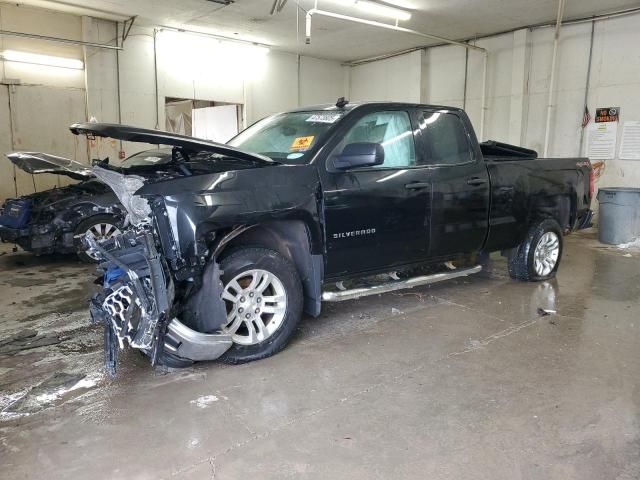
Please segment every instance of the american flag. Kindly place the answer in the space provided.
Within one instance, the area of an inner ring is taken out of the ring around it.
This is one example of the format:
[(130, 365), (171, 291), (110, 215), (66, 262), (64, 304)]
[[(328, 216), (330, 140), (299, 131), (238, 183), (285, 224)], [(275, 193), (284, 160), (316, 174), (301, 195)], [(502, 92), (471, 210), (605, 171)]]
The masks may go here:
[(585, 104), (584, 114), (583, 112), (582, 128), (585, 128), (589, 123), (591, 119), (591, 115), (590, 115), (588, 107)]

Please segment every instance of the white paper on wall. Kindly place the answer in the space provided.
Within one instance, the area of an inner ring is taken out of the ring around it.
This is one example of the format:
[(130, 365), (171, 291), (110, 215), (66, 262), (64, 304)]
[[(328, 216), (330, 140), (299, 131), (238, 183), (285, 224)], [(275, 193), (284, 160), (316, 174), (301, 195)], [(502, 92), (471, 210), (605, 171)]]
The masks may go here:
[(640, 160), (640, 121), (629, 121), (624, 122), (619, 156), (620, 159), (629, 160)]
[(601, 160), (612, 159), (615, 157), (617, 136), (617, 128), (618, 122), (602, 122), (589, 124), (587, 139), (587, 158), (594, 160)]
[(237, 105), (225, 105), (223, 106), (218, 106), (194, 109), (193, 112), (193, 136), (195, 137), (222, 143), (226, 142), (238, 133)]

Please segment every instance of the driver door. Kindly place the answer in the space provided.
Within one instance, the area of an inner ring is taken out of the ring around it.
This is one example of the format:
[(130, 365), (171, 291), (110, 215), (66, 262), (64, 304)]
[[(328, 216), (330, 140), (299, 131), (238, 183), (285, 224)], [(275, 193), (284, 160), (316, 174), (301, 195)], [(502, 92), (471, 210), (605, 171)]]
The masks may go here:
[[(327, 245), (327, 257), (326, 274), (328, 278), (363, 272), (386, 270), (425, 259), (429, 251), (427, 214), (430, 195), (430, 185), (427, 171), (418, 162), (411, 119), (411, 110), (381, 110), (362, 114), (354, 120), (327, 158), (328, 181), (324, 192)], [(335, 169), (335, 159), (349, 143), (379, 143), (384, 149), (384, 164), (372, 167), (360, 167), (343, 170)]]

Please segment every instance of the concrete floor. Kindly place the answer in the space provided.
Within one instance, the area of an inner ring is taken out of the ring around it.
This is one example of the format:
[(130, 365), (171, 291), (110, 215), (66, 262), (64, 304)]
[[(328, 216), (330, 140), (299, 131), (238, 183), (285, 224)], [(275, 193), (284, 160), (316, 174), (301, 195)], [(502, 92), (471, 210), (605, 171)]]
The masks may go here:
[[(21, 253), (0, 256), (0, 458), (3, 478), (117, 478), (234, 479), (331, 478), (510, 479), (640, 479), (640, 251), (600, 246), (591, 231), (567, 237), (564, 260), (556, 281), (534, 284), (509, 280), (504, 260), (497, 257), (489, 270), (473, 277), (409, 291), (327, 306), (320, 319), (304, 319), (291, 346), (273, 358), (236, 367), (210, 363), (179, 371), (156, 372), (135, 351), (121, 355), (120, 374), (113, 380), (101, 374), (101, 329), (86, 325), (86, 302), (93, 270), (70, 259), (37, 258)], [(557, 314), (539, 316), (538, 308), (557, 310)]]

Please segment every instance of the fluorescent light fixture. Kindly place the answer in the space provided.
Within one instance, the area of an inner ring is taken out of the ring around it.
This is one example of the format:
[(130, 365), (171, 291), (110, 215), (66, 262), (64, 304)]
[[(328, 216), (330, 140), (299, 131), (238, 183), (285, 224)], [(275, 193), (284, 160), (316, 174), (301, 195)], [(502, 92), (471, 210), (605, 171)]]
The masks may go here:
[(72, 69), (84, 69), (84, 64), (82, 60), (70, 58), (45, 55), (31, 53), (12, 50), (4, 50), (1, 55), (4, 60), (8, 61), (57, 67)]
[(411, 18), (411, 14), (404, 10), (368, 0), (355, 0), (355, 6), (361, 10), (369, 13), (401, 21), (406, 21)]

